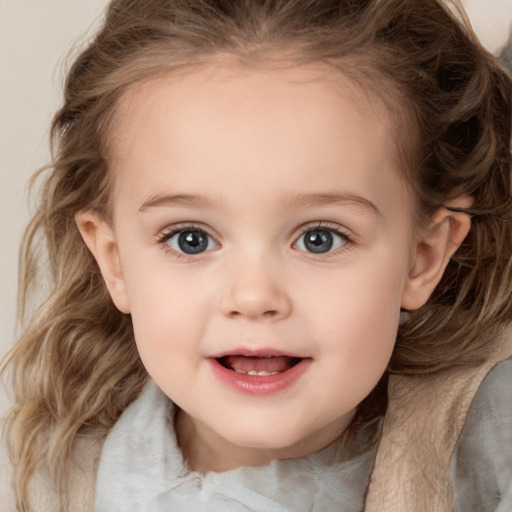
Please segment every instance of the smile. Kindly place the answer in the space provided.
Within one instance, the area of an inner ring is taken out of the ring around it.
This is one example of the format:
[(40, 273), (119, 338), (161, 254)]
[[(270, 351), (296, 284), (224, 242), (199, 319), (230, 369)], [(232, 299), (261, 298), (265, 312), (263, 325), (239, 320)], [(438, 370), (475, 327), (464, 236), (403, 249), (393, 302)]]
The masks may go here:
[(305, 358), (293, 355), (284, 354), (273, 351), (259, 351), (255, 353), (241, 351), (233, 354), (226, 354), (209, 358), (210, 364), (214, 374), (222, 383), (235, 390), (244, 394), (261, 395), (267, 395), (279, 392), (290, 386), (304, 374), (311, 362), (311, 358)]

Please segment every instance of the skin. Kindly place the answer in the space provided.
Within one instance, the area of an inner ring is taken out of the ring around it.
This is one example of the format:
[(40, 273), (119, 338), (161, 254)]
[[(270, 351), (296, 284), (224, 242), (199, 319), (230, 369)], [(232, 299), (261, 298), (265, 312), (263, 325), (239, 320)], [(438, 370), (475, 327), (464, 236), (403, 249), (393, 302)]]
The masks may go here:
[[(177, 438), (191, 469), (205, 472), (266, 463), (275, 458), (297, 457), (320, 450), (341, 435), (353, 417), (356, 407), (378, 382), (390, 359), (397, 331), (400, 308), (414, 309), (422, 306), (438, 282), (449, 259), (469, 230), (468, 217), (442, 209), (433, 217), (430, 229), (419, 234), (412, 224), (413, 203), (396, 164), (392, 131), (386, 110), (349, 81), (320, 66), (248, 70), (234, 64), (207, 66), (178, 77), (166, 76), (131, 89), (123, 99), (117, 113), (111, 159), (114, 176), (113, 221), (110, 225), (90, 210), (78, 213), (76, 220), (85, 241), (97, 259), (114, 302), (121, 311), (131, 314), (138, 350), (150, 376), (180, 408), (176, 418)], [(307, 358), (311, 362), (303, 375), (282, 391), (262, 396), (247, 395), (225, 385), (212, 373), (209, 356), (241, 350), (273, 349)], [(183, 254), (172, 231), (190, 229), (190, 224), (208, 234), (208, 249), (196, 255)], [(319, 229), (333, 233), (334, 249), (319, 254), (310, 252), (304, 243), (304, 232)]]

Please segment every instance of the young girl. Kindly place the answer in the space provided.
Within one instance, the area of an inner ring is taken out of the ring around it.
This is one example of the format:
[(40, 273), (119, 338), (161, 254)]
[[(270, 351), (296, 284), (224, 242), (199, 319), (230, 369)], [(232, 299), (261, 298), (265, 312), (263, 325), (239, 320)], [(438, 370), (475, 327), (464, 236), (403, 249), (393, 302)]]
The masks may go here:
[[(16, 402), (7, 419), (7, 441), (13, 466), (13, 495), (7, 509), (26, 511), (364, 511), (422, 512), (511, 510), (512, 408), (510, 395), (512, 346), (506, 327), (511, 319), (512, 204), (510, 193), (511, 80), (446, 6), (435, 0), (113, 0), (100, 32), (74, 63), (66, 83), (64, 104), (52, 126), (55, 160), (45, 179), (40, 207), (28, 229), (22, 251), (21, 316), (30, 317), (25, 331), (5, 363), (13, 378)], [(50, 292), (34, 313), (32, 299), (41, 272), (50, 272)], [(48, 266), (39, 268), (41, 248), (47, 252)]]

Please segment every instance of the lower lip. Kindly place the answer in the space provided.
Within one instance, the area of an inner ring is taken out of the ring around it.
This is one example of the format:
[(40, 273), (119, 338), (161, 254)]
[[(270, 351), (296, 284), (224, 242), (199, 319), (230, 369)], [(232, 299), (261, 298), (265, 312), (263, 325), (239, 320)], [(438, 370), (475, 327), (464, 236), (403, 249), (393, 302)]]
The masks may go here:
[(277, 393), (289, 387), (301, 377), (306, 372), (312, 360), (307, 358), (302, 360), (296, 365), (284, 372), (273, 375), (263, 376), (243, 374), (226, 368), (215, 359), (209, 359), (214, 375), (224, 384), (238, 392), (250, 395), (268, 395)]

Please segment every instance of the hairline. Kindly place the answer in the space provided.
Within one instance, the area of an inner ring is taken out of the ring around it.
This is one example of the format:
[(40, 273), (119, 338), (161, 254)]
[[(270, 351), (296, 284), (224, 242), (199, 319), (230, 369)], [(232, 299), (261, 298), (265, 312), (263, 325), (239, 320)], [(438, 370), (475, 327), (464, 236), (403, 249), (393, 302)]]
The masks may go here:
[[(142, 78), (135, 79), (121, 88), (100, 139), (103, 155), (107, 163), (107, 182), (110, 189), (109, 194), (111, 204), (116, 172), (113, 167), (113, 148), (118, 143), (119, 123), (124, 113), (131, 108), (136, 100), (134, 92), (156, 80), (167, 79), (171, 76), (186, 76), (205, 68), (219, 65), (253, 71), (277, 70), (301, 66), (317, 67), (326, 77), (331, 74), (334, 78), (329, 80), (330, 86), (335, 83), (347, 86), (348, 96), (357, 108), (354, 95), (361, 95), (367, 98), (369, 107), (386, 120), (395, 146), (393, 151), (396, 167), (414, 203), (417, 203), (414, 188), (414, 170), (417, 164), (419, 148), (419, 123), (413, 111), (412, 102), (400, 95), (400, 108), (392, 108), (393, 104), (398, 105), (399, 90), (397, 84), (373, 62), (366, 51), (366, 62), (354, 62), (355, 56), (350, 54), (337, 59), (305, 58), (301, 53), (280, 51), (269, 49), (256, 54), (247, 55), (233, 51), (227, 52), (197, 53), (188, 61), (170, 67), (169, 60), (164, 61), (150, 72), (144, 73)], [(113, 213), (110, 206), (105, 215), (111, 222)], [(133, 65), (135, 75), (140, 74), (141, 68)], [(415, 207), (415, 215), (417, 222), (422, 217)], [(142, 55), (137, 61), (145, 59)]]

